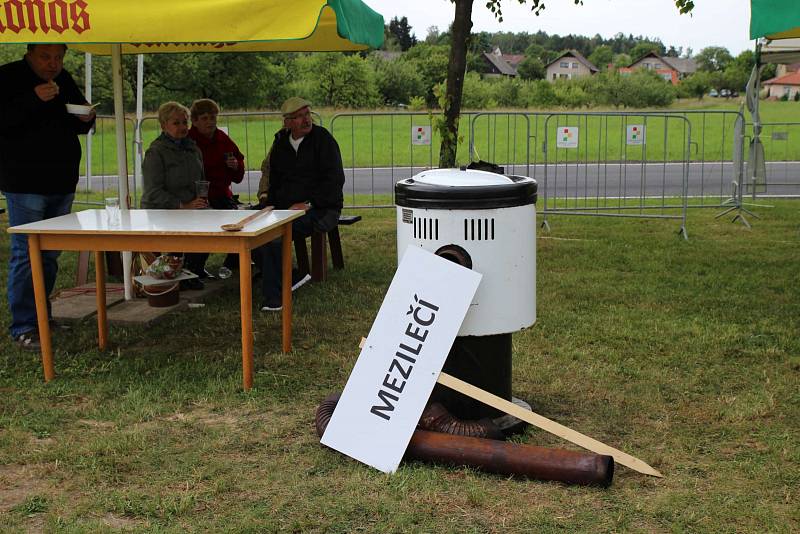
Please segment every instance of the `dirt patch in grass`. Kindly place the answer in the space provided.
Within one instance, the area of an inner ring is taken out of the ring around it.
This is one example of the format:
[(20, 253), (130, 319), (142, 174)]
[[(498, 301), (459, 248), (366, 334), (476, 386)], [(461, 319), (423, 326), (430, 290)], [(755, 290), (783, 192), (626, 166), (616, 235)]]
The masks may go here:
[(81, 425), (83, 425), (91, 428), (104, 429), (113, 429), (117, 426), (115, 423), (108, 421), (102, 421), (83, 419), (76, 421)]
[(41, 514), (37, 514), (27, 518), (24, 524), (24, 531), (28, 534), (36, 534), (41, 533), (45, 531), (44, 526), (44, 518)]
[(0, 513), (7, 512), (19, 505), (25, 502), (27, 498), (43, 494), (50, 493), (53, 489), (52, 485), (48, 482), (43, 480), (35, 467), (20, 465), (8, 465), (6, 466), (0, 466)]
[(145, 521), (121, 516), (110, 513), (108, 513), (100, 519), (105, 525), (113, 529), (118, 529), (122, 530), (127, 529), (133, 529), (139, 527), (146, 527), (150, 524)]
[(241, 416), (237, 414), (225, 413), (216, 413), (205, 407), (186, 412), (179, 412), (165, 418), (166, 421), (194, 424), (201, 424), (207, 426), (216, 426), (233, 427), (238, 426), (241, 422)]

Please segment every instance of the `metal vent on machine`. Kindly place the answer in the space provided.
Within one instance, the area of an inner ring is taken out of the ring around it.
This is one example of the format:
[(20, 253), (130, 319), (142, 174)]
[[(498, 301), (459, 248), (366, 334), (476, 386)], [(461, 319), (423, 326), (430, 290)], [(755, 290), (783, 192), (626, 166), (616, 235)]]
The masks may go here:
[(413, 237), (417, 239), (438, 240), (439, 236), (439, 221), (437, 218), (419, 217), (413, 217)]
[(495, 239), (495, 218), (464, 218), (464, 241), (489, 241)]

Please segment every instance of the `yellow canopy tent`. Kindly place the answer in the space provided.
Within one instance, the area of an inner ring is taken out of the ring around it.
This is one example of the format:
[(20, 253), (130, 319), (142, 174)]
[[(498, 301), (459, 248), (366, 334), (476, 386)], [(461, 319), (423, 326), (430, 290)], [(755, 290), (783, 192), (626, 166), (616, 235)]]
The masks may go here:
[[(384, 26), (383, 17), (359, 0), (142, 0), (124, 2), (117, 0), (7, 0), (0, 10), (0, 43), (64, 43), (86, 52), (112, 56), (113, 79), (120, 197), (128, 199), (127, 161), (123, 103), (121, 55), (166, 52), (320, 51), (353, 51), (382, 46)], [(130, 298), (129, 269), (125, 269), (126, 298)], [(130, 253), (124, 255), (124, 265), (130, 265)]]
[(0, 11), (0, 43), (66, 43), (79, 45), (80, 49), (96, 54), (110, 55), (114, 44), (122, 45), (122, 53), (201, 51), (326, 51), (361, 50), (370, 47), (379, 47), (383, 41), (383, 17), (358, 0), (142, 0), (123, 2), (116, 0), (8, 0)]

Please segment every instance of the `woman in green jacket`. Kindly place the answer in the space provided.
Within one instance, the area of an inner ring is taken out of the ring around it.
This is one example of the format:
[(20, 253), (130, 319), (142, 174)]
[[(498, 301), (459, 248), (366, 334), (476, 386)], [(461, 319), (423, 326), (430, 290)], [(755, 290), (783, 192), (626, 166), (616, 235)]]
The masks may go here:
[[(193, 140), (188, 137), (189, 125), (189, 110), (179, 103), (170, 101), (159, 106), (158, 116), (162, 131), (161, 135), (152, 142), (145, 155), (142, 167), (144, 187), (140, 206), (145, 209), (208, 209), (208, 200), (197, 195), (196, 182), (205, 180), (202, 153)], [(186, 253), (185, 258), (185, 267), (194, 273), (202, 276), (207, 253)], [(201, 289), (205, 286), (200, 279), (189, 279), (182, 287), (189, 289)]]

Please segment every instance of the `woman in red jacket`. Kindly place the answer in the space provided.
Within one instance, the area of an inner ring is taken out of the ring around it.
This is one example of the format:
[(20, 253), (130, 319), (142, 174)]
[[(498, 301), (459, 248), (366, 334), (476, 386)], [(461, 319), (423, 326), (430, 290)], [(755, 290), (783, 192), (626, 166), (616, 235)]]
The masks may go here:
[[(240, 183), (244, 175), (244, 156), (236, 145), (225, 132), (217, 128), (217, 117), (219, 113), (219, 107), (212, 99), (201, 99), (193, 101), (190, 111), (192, 126), (187, 135), (195, 141), (202, 153), (206, 181), (210, 182), (208, 201), (212, 209), (237, 209), (237, 204), (233, 198), (231, 183)], [(228, 254), (219, 273), (221, 278), (228, 278), (231, 274), (231, 270), (238, 267), (238, 254)], [(207, 277), (211, 275), (206, 271), (201, 276)]]

